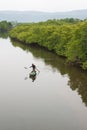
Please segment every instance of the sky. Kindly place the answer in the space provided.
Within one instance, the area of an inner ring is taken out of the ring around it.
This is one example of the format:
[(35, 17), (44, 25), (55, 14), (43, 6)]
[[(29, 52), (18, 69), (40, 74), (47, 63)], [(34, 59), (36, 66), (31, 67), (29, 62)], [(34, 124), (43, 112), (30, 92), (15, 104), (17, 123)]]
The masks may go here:
[(87, 9), (87, 0), (0, 0), (0, 10), (10, 10), (25, 11), (37, 11), (52, 12), (59, 12), (70, 11), (74, 10)]

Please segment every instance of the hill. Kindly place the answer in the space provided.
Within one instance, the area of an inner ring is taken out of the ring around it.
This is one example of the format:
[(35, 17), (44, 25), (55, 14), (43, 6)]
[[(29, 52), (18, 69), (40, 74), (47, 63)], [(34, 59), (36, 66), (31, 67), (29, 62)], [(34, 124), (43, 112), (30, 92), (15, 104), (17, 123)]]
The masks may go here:
[(13, 21), (17, 22), (15, 21), (20, 22), (36, 22), (45, 21), (49, 19), (56, 19), (71, 18), (86, 19), (87, 17), (87, 9), (83, 10), (79, 10), (66, 12), (56, 12), (52, 13), (46, 12), (30, 11), (0, 11), (0, 21), (5, 20), (9, 21)]

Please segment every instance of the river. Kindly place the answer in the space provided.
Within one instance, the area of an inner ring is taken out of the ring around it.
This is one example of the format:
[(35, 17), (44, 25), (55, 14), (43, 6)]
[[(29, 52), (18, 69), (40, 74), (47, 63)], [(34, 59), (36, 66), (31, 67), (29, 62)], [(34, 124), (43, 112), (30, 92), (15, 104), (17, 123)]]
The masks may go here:
[[(30, 47), (24, 45), (13, 41), (8, 37), (6, 38), (0, 38), (0, 130), (87, 130), (87, 72), (85, 72), (79, 68), (72, 66), (67, 65), (65, 61), (65, 59), (59, 57), (55, 54), (44, 49), (37, 47), (30, 46)], [(29, 73), (31, 72), (31, 68), (29, 68), (33, 62), (41, 72), (37, 72), (37, 75), (35, 79), (33, 79), (29, 77)]]

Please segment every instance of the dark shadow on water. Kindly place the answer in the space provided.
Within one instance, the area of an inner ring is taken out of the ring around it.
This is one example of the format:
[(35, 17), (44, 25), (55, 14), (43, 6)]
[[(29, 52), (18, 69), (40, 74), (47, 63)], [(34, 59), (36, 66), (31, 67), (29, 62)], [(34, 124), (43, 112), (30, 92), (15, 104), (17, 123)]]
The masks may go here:
[(36, 79), (36, 75), (34, 76), (29, 75), (29, 78), (33, 80), (32, 81), (33, 83)]
[(36, 59), (40, 59), (39, 58), (43, 59), (46, 65), (50, 65), (53, 69), (54, 72), (56, 68), (61, 74), (63, 77), (66, 73), (68, 75), (69, 79), (68, 84), (73, 91), (77, 91), (79, 96), (80, 94), (82, 99), (82, 100), (85, 104), (87, 107), (87, 72), (82, 70), (83, 69), (78, 68), (74, 66), (69, 66), (71, 65), (66, 64), (66, 59), (59, 57), (55, 54), (42, 48), (35, 46), (30, 46), (24, 45), (18, 42), (12, 41), (13, 46), (15, 47), (19, 47), (23, 50), (27, 52), (31, 52)]
[(28, 77), (23, 78), (26, 80), (30, 78), (32, 81), (33, 83), (36, 79), (36, 76), (32, 76), (28, 75), (30, 76)]

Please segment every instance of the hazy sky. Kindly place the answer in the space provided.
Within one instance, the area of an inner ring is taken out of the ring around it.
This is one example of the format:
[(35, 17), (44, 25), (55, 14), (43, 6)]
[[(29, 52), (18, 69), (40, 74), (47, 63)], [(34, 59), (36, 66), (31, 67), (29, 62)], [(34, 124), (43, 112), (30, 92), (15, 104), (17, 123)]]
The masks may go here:
[(28, 10), (40, 11), (53, 12), (65, 11), (74, 10), (83, 9), (87, 9), (87, 0), (0, 0), (0, 10), (17, 10), (21, 11)]

